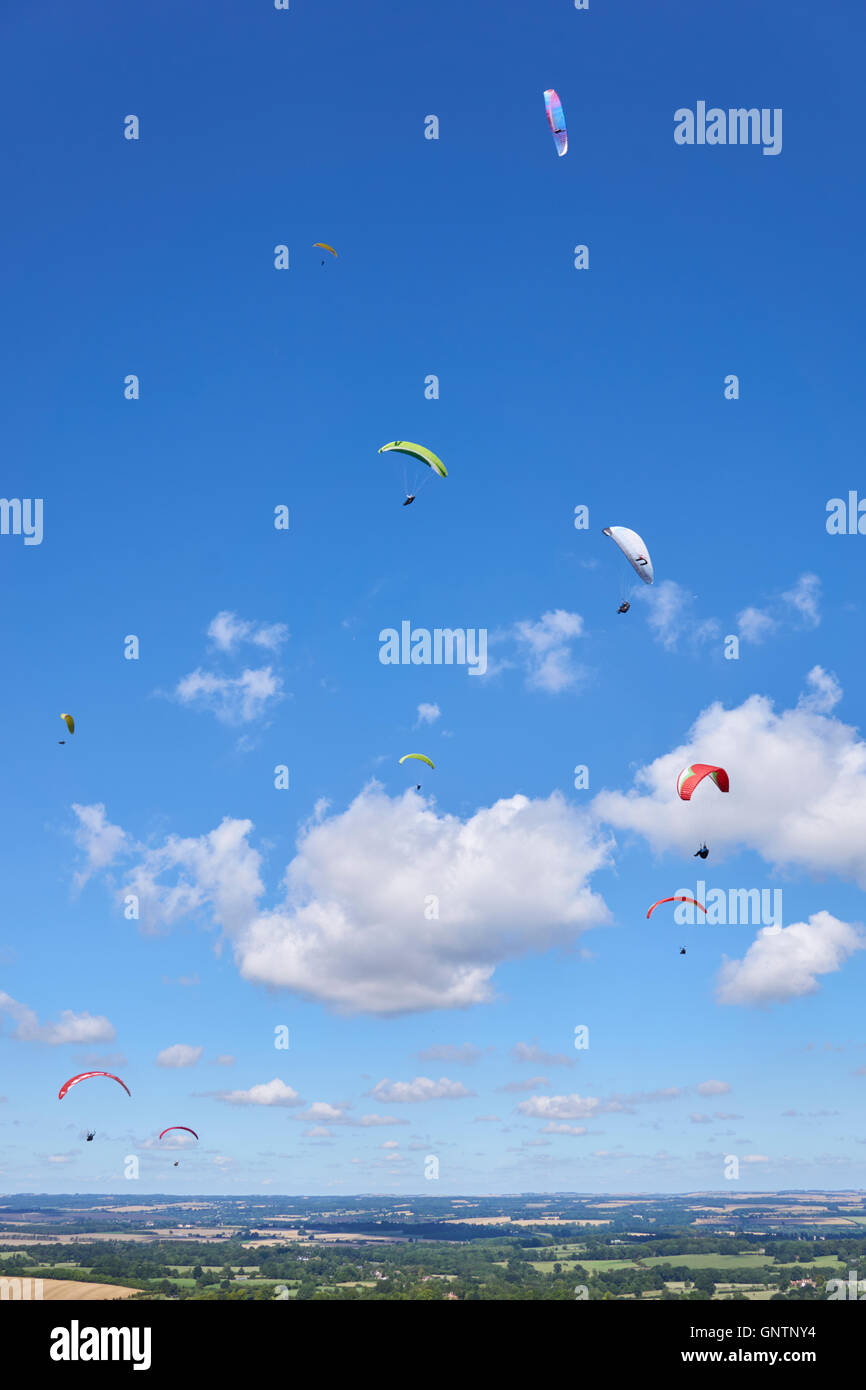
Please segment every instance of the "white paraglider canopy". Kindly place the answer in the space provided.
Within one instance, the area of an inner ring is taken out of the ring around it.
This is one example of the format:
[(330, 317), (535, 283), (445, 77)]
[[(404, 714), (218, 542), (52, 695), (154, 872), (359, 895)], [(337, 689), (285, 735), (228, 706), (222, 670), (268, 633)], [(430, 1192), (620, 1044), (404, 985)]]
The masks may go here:
[(648, 550), (642, 538), (634, 531), (626, 527), (614, 526), (603, 528), (603, 533), (613, 539), (642, 580), (648, 584), (654, 583), (654, 572)]

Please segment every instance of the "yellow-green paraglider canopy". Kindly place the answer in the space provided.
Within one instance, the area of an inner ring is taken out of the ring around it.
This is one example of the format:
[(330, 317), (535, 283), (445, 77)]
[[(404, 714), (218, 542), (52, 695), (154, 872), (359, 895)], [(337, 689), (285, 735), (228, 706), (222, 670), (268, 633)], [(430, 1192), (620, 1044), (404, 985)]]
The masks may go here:
[(409, 455), (430, 467), (438, 475), (443, 478), (447, 476), (447, 470), (441, 460), (432, 451), (421, 445), (407, 441), (398, 441), (388, 443), (379, 449), (379, 453), (390, 451), (394, 451)]
[(430, 758), (425, 755), (413, 753), (402, 756), (399, 760), (400, 765), (408, 759), (414, 759), (422, 761), (435, 770), (435, 765)]

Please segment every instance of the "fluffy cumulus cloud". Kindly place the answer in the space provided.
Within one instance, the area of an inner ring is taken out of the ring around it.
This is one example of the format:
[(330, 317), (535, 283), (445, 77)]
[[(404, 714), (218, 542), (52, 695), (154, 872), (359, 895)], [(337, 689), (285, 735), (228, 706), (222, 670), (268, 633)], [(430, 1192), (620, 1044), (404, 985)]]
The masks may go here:
[(701, 761), (726, 766), (731, 774), (731, 794), (723, 795), (710, 782), (699, 788), (702, 833), (718, 858), (727, 851), (752, 848), (774, 867), (837, 874), (866, 886), (866, 744), (856, 730), (828, 713), (841, 695), (835, 679), (818, 667), (808, 677), (808, 691), (795, 708), (776, 712), (770, 699), (756, 694), (731, 710), (715, 703), (700, 715), (684, 743), (640, 770), (630, 792), (604, 791), (595, 798), (594, 811), (607, 824), (643, 835), (655, 851), (675, 850), (681, 854), (693, 847), (694, 824), (673, 792), (678, 774), (689, 763)]
[(441, 716), (441, 712), (439, 706), (434, 703), (422, 703), (417, 708), (416, 728), (422, 725), (435, 723)]
[[(233, 726), (245, 725), (260, 721), (283, 696), (283, 681), (270, 665), (256, 667), (245, 667), (240, 673), (220, 671), (198, 667), (178, 681), (170, 697), (179, 703), (194, 709), (210, 711), (222, 723)], [(232, 657), (241, 645), (247, 644), (276, 653), (289, 636), (285, 625), (277, 623), (265, 624), (241, 619), (225, 609), (213, 619), (208, 628), (208, 634), (212, 647), (225, 656)]]
[(476, 1093), (468, 1090), (462, 1083), (443, 1077), (438, 1081), (424, 1077), (416, 1077), (412, 1082), (395, 1082), (385, 1079), (377, 1083), (370, 1093), (378, 1102), (388, 1104), (417, 1103), (433, 1100), (446, 1099), (450, 1100), (471, 1097)]
[(182, 704), (197, 708), (210, 710), (222, 722), (231, 726), (258, 721), (271, 705), (282, 698), (283, 686), (281, 678), (268, 667), (244, 669), (240, 676), (232, 677), (198, 668), (180, 680), (174, 690), (174, 697)]
[(808, 922), (796, 922), (778, 932), (761, 931), (742, 960), (726, 961), (719, 974), (717, 997), (722, 1004), (761, 1005), (784, 1001), (816, 992), (819, 987), (818, 976), (837, 971), (852, 954), (866, 946), (866, 938), (858, 927), (841, 921), (824, 910), (811, 916)]
[(612, 1108), (616, 1108), (596, 1097), (582, 1097), (577, 1093), (567, 1095), (535, 1096), (518, 1104), (517, 1108), (519, 1112), (529, 1117), (554, 1121), (566, 1121), (574, 1119), (592, 1118)]
[(820, 625), (821, 617), (820, 607), (821, 591), (821, 582), (816, 574), (807, 573), (800, 576), (792, 588), (780, 594), (770, 610), (749, 606), (737, 616), (740, 639), (759, 645), (773, 634), (786, 629), (813, 629)]
[(572, 648), (573, 641), (583, 633), (583, 620), (580, 615), (562, 610), (545, 612), (537, 622), (521, 621), (514, 625), (513, 634), (527, 672), (527, 682), (530, 687), (556, 694), (579, 685), (584, 677), (584, 671), (575, 660)]
[(184, 1068), (193, 1066), (197, 1063), (203, 1052), (204, 1048), (183, 1044), (175, 1044), (160, 1051), (156, 1059), (156, 1065), (167, 1068)]
[(648, 623), (655, 639), (668, 650), (675, 651), (683, 640), (697, 645), (720, 635), (720, 627), (716, 619), (698, 619), (693, 612), (694, 595), (672, 580), (664, 580), (650, 588), (642, 587), (635, 595), (648, 607)]
[(298, 1115), (297, 1119), (305, 1121), (313, 1121), (320, 1126), (332, 1126), (339, 1125), (370, 1128), (408, 1123), (390, 1116), (378, 1115), (373, 1113), (357, 1116), (350, 1115), (348, 1105), (344, 1104), (336, 1106), (328, 1102), (316, 1101), (311, 1104), (307, 1110)]
[(86, 856), (86, 864), (76, 876), (77, 885), (82, 886), (92, 874), (103, 870), (127, 847), (127, 837), (122, 829), (107, 820), (104, 803), (88, 805), (73, 804), (73, 810), (78, 819), (78, 826), (75, 832), (76, 843)]
[(208, 636), (218, 650), (229, 653), (242, 643), (248, 643), (274, 651), (289, 637), (288, 628), (282, 623), (264, 624), (240, 619), (232, 612), (223, 610), (213, 619), (208, 628)]
[(11, 1036), (19, 1040), (45, 1043), (53, 1046), (60, 1045), (114, 1041), (116, 1035), (115, 1027), (103, 1016), (94, 1016), (88, 1013), (75, 1013), (70, 1010), (62, 1010), (59, 1022), (40, 1024), (34, 1011), (5, 993), (0, 992), (0, 1022), (4, 1015), (13, 1020), (14, 1026)]
[(678, 1100), (687, 1093), (680, 1087), (669, 1087), (650, 1092), (619, 1093), (606, 1097), (583, 1096), (573, 1093), (562, 1095), (537, 1095), (519, 1103), (516, 1110), (528, 1117), (556, 1122), (595, 1117), (604, 1114), (632, 1114), (638, 1106)]
[(276, 1077), (269, 1082), (257, 1084), (246, 1090), (236, 1090), (219, 1094), (217, 1098), (229, 1104), (240, 1106), (293, 1107), (301, 1105), (303, 1101), (295, 1090)]
[(830, 713), (841, 700), (843, 692), (839, 682), (835, 675), (826, 671), (821, 666), (816, 666), (807, 675), (807, 690), (802, 694), (798, 703), (798, 707), (814, 713)]
[(732, 1089), (729, 1083), (719, 1080), (710, 1079), (697, 1085), (696, 1088), (697, 1093), (704, 1097), (725, 1094), (729, 1093)]
[(392, 800), (373, 782), (341, 813), (328, 817), (323, 806), (301, 835), (297, 853), (284, 874), (284, 901), (272, 909), (265, 908), (260, 854), (250, 845), (251, 822), (226, 818), (218, 828), (198, 838), (169, 837), (163, 845), (140, 852), (117, 896), (133, 892), (139, 897), (141, 927), (153, 931), (195, 914), (219, 926), (231, 941), (240, 973), (249, 981), (296, 991), (347, 1012), (390, 1014), (433, 1008), (451, 1008), (486, 1002), (494, 996), (492, 978), (498, 963), (530, 953), (572, 946), (582, 931), (610, 920), (605, 902), (588, 886), (591, 875), (609, 861), (610, 843), (585, 813), (572, 807), (558, 794), (536, 801), (520, 795), (479, 810), (467, 818), (437, 813), (412, 790)]

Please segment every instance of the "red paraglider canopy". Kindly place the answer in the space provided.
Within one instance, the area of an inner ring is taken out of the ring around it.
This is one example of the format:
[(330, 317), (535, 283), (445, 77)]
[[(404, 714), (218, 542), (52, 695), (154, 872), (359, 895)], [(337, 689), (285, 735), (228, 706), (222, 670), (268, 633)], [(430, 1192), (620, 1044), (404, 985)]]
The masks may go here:
[(188, 1127), (184, 1126), (170, 1126), (159, 1135), (160, 1141), (164, 1136), (164, 1135), (175, 1130), (182, 1130), (191, 1134), (198, 1140), (200, 1138), (195, 1131)]
[(647, 914), (648, 919), (656, 907), (665, 903), (674, 902), (686, 902), (691, 903), (705, 912), (706, 915), (707, 910), (705, 906), (693, 898), (682, 895), (669, 897), (659, 900), (651, 906)]
[(681, 799), (686, 800), (690, 799), (694, 790), (703, 779), (709, 775), (723, 793), (729, 792), (729, 779), (727, 771), (719, 766), (698, 763), (686, 767), (679, 775), (677, 779), (677, 790)]
[(58, 1093), (58, 1099), (62, 1100), (70, 1088), (83, 1081), (98, 1076), (104, 1076), (114, 1080), (120, 1084), (130, 1097), (131, 1093), (123, 1081), (116, 1075), (102, 1071), (89, 1071), (74, 1076), (65, 1082)]

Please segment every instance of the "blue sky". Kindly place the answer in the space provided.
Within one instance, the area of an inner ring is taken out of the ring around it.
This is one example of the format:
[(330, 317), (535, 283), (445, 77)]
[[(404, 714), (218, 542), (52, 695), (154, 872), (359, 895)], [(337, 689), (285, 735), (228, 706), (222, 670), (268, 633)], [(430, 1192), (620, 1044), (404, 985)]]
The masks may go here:
[[(5, 1191), (129, 1191), (125, 1155), (138, 1155), (143, 1192), (678, 1190), (724, 1187), (724, 1155), (741, 1158), (739, 1189), (861, 1185), (866, 1047), (857, 1030), (866, 969), (859, 926), (866, 869), (862, 537), (827, 535), (826, 502), (859, 487), (863, 430), (859, 60), (866, 22), (859, 6), (732, 2), (717, 19), (686, 3), (402, 4), (153, 3), (140, 13), (53, 2), (4, 18), (4, 497), (45, 499), (42, 544), (2, 534), (4, 794), (0, 808), (0, 1185)], [(682, 926), (649, 903), (701, 880), (711, 887), (783, 890), (783, 928)], [(698, 103), (783, 109), (783, 150), (676, 145), (673, 112)], [(487, 630), (490, 668), (382, 665), (378, 633), (403, 622)], [(395, 437), (422, 441), (449, 466), (404, 510), (401, 467), (376, 450)], [(676, 770), (696, 758), (729, 767), (731, 795), (704, 784), (688, 806), (675, 798)], [(601, 527), (635, 527), (651, 551), (657, 583), (646, 591)], [(541, 96), (552, 85), (564, 101), (571, 148), (557, 160)], [(178, 1170), (153, 1137), (180, 1122), (203, 1136)], [(121, 1072), (133, 1094), (97, 1080), (56, 1102), (61, 1082), (88, 1067)], [(420, 795), (400, 755), (429, 753)], [(133, 882), (144, 905), (138, 923), (123, 916)], [(698, 874), (692, 854), (703, 836), (712, 852)], [(140, 377), (140, 400), (123, 398), (127, 374)], [(425, 1156), (439, 1157), (439, 1181), (424, 1181)], [(589, 246), (589, 270), (574, 269), (574, 246)], [(290, 530), (273, 529), (276, 506), (290, 508)], [(129, 113), (142, 123), (138, 141), (122, 138)], [(140, 659), (124, 660), (126, 635), (139, 637)], [(740, 399), (724, 399), (727, 374), (739, 376)], [(61, 710), (78, 722), (64, 747)], [(338, 248), (323, 267), (314, 240)]]

